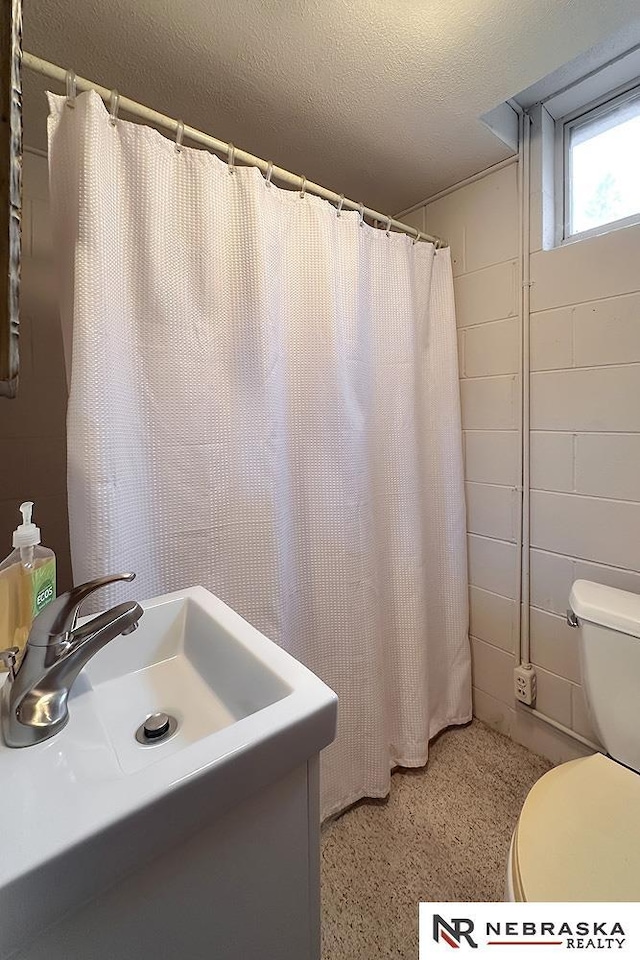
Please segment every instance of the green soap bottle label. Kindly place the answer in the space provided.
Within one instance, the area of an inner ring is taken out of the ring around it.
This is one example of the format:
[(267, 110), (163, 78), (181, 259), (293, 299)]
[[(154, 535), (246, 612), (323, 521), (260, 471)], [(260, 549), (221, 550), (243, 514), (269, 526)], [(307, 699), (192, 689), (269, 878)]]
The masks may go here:
[(36, 616), (43, 610), (45, 606), (55, 598), (56, 594), (56, 575), (55, 560), (51, 559), (34, 570), (32, 574), (32, 618)]

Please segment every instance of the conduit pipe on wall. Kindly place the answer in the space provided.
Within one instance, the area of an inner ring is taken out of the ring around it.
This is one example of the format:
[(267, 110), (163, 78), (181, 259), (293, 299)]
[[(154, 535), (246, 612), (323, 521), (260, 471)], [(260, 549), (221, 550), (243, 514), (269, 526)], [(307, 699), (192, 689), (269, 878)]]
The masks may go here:
[(529, 444), (529, 338), (530, 316), (530, 225), (529, 202), (530, 180), (529, 169), (530, 127), (528, 114), (516, 103), (511, 103), (512, 108), (518, 113), (518, 163), (517, 180), (518, 202), (518, 273), (519, 281), (518, 318), (520, 327), (518, 374), (519, 385), (518, 422), (518, 482), (517, 489), (519, 506), (516, 543), (517, 552), (516, 561), (517, 580), (516, 601), (518, 622), (515, 649), (516, 665), (530, 665), (529, 618), (529, 544), (530, 540), (529, 523), (530, 516), (529, 505), (530, 469)]
[(494, 174), (500, 170), (519, 162), (519, 155), (515, 154), (500, 161), (479, 172), (461, 180), (437, 192), (401, 211), (396, 214), (396, 218), (402, 218), (424, 207), (457, 191), (461, 188), (467, 186)]
[(517, 629), (514, 654), (516, 666), (522, 663), (521, 639), (522, 635), (522, 600), (523, 596), (522, 583), (523, 561), (523, 500), (524, 480), (523, 469), (524, 465), (523, 450), (523, 406), (524, 356), (523, 339), (524, 321), (523, 302), (524, 264), (523, 217), (523, 162), (524, 148), (523, 144), (524, 112), (517, 103), (511, 103), (512, 108), (518, 113), (517, 197), (518, 209), (518, 311), (519, 337), (518, 368), (519, 399), (518, 406), (518, 461), (517, 473), (518, 517), (516, 537), (516, 595)]
[[(519, 302), (520, 335), (519, 366), (520, 394), (519, 413), (519, 494), (520, 509), (517, 540), (517, 556), (518, 585), (517, 589), (518, 623), (515, 657), (517, 664), (530, 665), (530, 427), (530, 348), (531, 286), (530, 265), (531, 257), (530, 234), (531, 219), (530, 212), (531, 183), (530, 179), (531, 159), (531, 117), (517, 104), (511, 103), (519, 118), (518, 186), (519, 214), (519, 274), (521, 295)], [(597, 752), (601, 749), (597, 744), (535, 708), (522, 705), (522, 710), (592, 750)]]
[(522, 493), (521, 497), (520, 598), (519, 663), (530, 666), (530, 313), (530, 252), (530, 161), (531, 117), (524, 111), (520, 117), (522, 126), (520, 175), (519, 179), (521, 194), (521, 350), (521, 375), (520, 379), (521, 407), (520, 425), (521, 437), (520, 447), (522, 464), (521, 475)]
[(523, 706), (523, 710), (543, 721), (547, 724), (580, 743), (595, 752), (602, 752), (602, 747), (561, 723), (550, 717), (533, 707)]

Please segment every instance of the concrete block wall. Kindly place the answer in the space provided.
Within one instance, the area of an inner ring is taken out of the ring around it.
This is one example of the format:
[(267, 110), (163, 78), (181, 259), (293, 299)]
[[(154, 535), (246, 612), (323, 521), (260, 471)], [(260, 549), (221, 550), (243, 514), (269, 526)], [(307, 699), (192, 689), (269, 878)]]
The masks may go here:
[(6, 556), (11, 551), (11, 533), (19, 521), (18, 507), (22, 500), (31, 499), (35, 502), (34, 519), (41, 528), (43, 542), (57, 553), (58, 591), (66, 590), (71, 583), (66, 487), (66, 382), (52, 258), (52, 247), (48, 197), (47, 159), (27, 152), (24, 157), (23, 248), (21, 296), (20, 354), (20, 377), (18, 398), (12, 400), (0, 399), (0, 443), (2, 467), (0, 471), (0, 557)]
[[(541, 250), (534, 162), (531, 244), (531, 655), (538, 672), (538, 710), (595, 742), (581, 687), (576, 632), (566, 625), (565, 617), (571, 583), (576, 578), (590, 579), (640, 593), (640, 247), (640, 226), (631, 227), (548, 251)], [(427, 205), (404, 218), (414, 226), (450, 240), (455, 278), (467, 498), (471, 629), (475, 714), (502, 732), (558, 762), (585, 753), (584, 748), (526, 712), (513, 698), (514, 643), (517, 627), (517, 491), (519, 383), (518, 372), (518, 217), (517, 164), (512, 164)]]

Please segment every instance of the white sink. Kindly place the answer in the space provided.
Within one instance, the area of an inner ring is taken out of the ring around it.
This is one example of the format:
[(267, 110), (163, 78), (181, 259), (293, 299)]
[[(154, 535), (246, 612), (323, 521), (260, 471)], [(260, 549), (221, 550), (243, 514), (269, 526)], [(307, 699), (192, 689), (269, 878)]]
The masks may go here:
[[(285, 670), (277, 673), (277, 663), (291, 667), (290, 659), (283, 661), (277, 647), (252, 631), (255, 646), (246, 643), (248, 625), (240, 620), (241, 630), (234, 634), (232, 622), (224, 623), (224, 612), (234, 620), (240, 619), (203, 590), (195, 589), (172, 599), (145, 605), (145, 613), (136, 634), (117, 638), (87, 664), (84, 673), (92, 689), (91, 700), (123, 771), (128, 774), (158, 762), (288, 697), (294, 690), (294, 679)], [(167, 741), (147, 744), (144, 750), (132, 735), (149, 714), (163, 712), (175, 718), (178, 724), (177, 732)], [(256, 743), (270, 731), (264, 714), (251, 742)], [(210, 759), (218, 755), (224, 741), (218, 738), (219, 749), (212, 754), (213, 742), (206, 747)], [(279, 710), (268, 715), (276, 722)]]
[[(49, 741), (19, 750), (0, 745), (0, 771), (5, 813), (0, 830), (0, 959), (31, 940), (86, 898), (94, 897), (176, 844), (315, 757), (335, 736), (337, 698), (323, 682), (202, 587), (196, 587), (141, 604), (145, 612), (135, 633), (112, 641), (89, 662), (77, 681), (70, 702), (70, 720), (65, 729)], [(168, 713), (178, 721), (177, 731), (164, 741), (141, 745), (135, 738), (136, 728), (155, 712)]]

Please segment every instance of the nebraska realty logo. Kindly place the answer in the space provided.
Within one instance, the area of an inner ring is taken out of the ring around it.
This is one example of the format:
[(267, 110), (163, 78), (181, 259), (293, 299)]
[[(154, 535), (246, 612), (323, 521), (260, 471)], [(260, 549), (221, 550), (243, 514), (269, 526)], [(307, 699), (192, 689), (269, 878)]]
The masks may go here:
[(468, 918), (456, 918), (452, 919), (448, 922), (442, 918), (438, 913), (433, 914), (433, 938), (437, 942), (441, 939), (451, 947), (458, 948), (463, 940), (473, 948), (477, 948), (478, 944), (474, 940), (471, 935), (474, 929), (474, 922)]
[(438, 952), (451, 956), (451, 950), (474, 950), (474, 958), (489, 948), (493, 955), (504, 960), (523, 956), (522, 947), (529, 947), (524, 953), (529, 960), (541, 954), (548, 958), (550, 946), (556, 950), (613, 951), (617, 957), (640, 957), (639, 941), (640, 915), (637, 904), (566, 904), (536, 903), (434, 904), (420, 903), (420, 960), (435, 956)]

